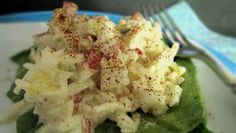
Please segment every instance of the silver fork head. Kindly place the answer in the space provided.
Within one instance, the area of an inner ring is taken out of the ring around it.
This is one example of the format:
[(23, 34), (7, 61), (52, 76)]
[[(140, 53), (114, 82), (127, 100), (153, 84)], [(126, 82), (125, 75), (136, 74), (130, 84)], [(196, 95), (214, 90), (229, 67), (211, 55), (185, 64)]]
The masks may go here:
[[(161, 24), (162, 28), (166, 28), (163, 31), (163, 35), (167, 37), (170, 41), (172, 37), (173, 41), (179, 42), (182, 46), (179, 50), (178, 54), (179, 56), (188, 57), (193, 57), (198, 58), (206, 62), (219, 76), (225, 84), (229, 86), (233, 91), (236, 95), (236, 78), (234, 74), (227, 70), (227, 69), (222, 62), (216, 58), (209, 52), (203, 48), (198, 45), (200, 44), (194, 43), (190, 40), (189, 41), (183, 33), (182, 33), (180, 29), (175, 23), (171, 16), (167, 13), (166, 9), (160, 6), (153, 4), (145, 7), (143, 6), (142, 8), (145, 18), (153, 17), (151, 22), (153, 23), (158, 21), (157, 16), (158, 16), (160, 24)], [(162, 15), (160, 12), (162, 9)]]
[(143, 10), (141, 10), (145, 18), (151, 22), (152, 23), (158, 22), (158, 20), (155, 16), (154, 18), (155, 14), (155, 13), (152, 9), (151, 5), (149, 3), (147, 6), (141, 5), (141, 9)]
[(162, 11), (162, 15), (161, 13), (159, 14), (160, 18), (160, 19), (164, 24), (167, 28), (170, 33), (171, 33), (173, 37), (174, 35), (175, 40), (185, 46), (190, 47), (195, 49), (199, 49), (199, 46), (195, 45), (195, 43), (193, 43), (190, 41), (189, 40), (183, 33), (177, 25), (171, 16), (163, 6), (158, 6), (158, 5), (155, 7)]
[(167, 11), (163, 6), (156, 6), (156, 9), (157, 7), (159, 11), (162, 11), (162, 13), (159, 13), (160, 22), (164, 25), (165, 28), (166, 26), (166, 30), (163, 31), (167, 33), (166, 34), (172, 37), (177, 42), (179, 42), (182, 47), (191, 50), (191, 49), (198, 52), (202, 52), (203, 50), (197, 43), (193, 43), (191, 40), (187, 39), (187, 38), (180, 29), (174, 21), (173, 19)]

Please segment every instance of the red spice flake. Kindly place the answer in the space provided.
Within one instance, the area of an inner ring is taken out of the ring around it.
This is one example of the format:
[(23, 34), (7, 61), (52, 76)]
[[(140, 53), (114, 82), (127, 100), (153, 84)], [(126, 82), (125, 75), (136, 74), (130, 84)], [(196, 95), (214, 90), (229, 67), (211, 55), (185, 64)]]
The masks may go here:
[(120, 83), (120, 81), (116, 79), (116, 81), (115, 79), (116, 83)]
[(67, 14), (60, 14), (58, 18), (60, 22), (64, 22), (67, 16)]
[(139, 56), (143, 56), (143, 52), (138, 48), (136, 48), (135, 51)]
[(75, 94), (73, 97), (74, 104), (75, 103), (79, 103), (81, 101), (84, 94), (82, 91), (81, 93)]
[(110, 50), (108, 51), (104, 51), (103, 53), (105, 58), (108, 60), (115, 57), (116, 56), (116, 52), (114, 50)]
[(68, 29), (63, 29), (64, 33), (67, 38), (73, 38), (74, 34), (73, 36), (72, 31), (67, 28)]
[(120, 48), (121, 52), (124, 52), (125, 50), (125, 43), (122, 41), (120, 41), (119, 46), (119, 50)]
[(108, 82), (111, 78), (109, 77), (107, 78)]
[(153, 92), (153, 90), (149, 88), (145, 88), (144, 90), (148, 92)]

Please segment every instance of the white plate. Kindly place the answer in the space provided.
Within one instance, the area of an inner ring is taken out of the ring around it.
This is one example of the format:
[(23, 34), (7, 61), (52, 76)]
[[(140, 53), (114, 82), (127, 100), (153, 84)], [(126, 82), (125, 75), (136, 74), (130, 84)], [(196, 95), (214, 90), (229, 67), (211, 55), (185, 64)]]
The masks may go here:
[[(208, 68), (205, 64), (198, 60), (193, 60), (196, 66), (198, 71), (198, 77), (202, 91), (205, 101), (208, 112), (209, 121), (208, 122), (208, 126), (213, 132), (218, 133), (232, 133), (236, 132), (236, 95), (233, 95), (230, 91), (213, 72), (212, 70)], [(20, 51), (29, 47), (32, 45), (32, 35), (46, 30), (46, 23), (6, 23), (4, 24), (0, 24), (0, 82), (1, 86), (0, 87), (0, 114), (1, 114), (8, 110), (12, 105), (9, 99), (5, 95), (10, 86), (14, 79), (16, 67), (9, 59), (9, 57)], [(0, 133), (16, 133), (16, 128), (15, 123), (10, 123), (12, 124), (0, 125)]]

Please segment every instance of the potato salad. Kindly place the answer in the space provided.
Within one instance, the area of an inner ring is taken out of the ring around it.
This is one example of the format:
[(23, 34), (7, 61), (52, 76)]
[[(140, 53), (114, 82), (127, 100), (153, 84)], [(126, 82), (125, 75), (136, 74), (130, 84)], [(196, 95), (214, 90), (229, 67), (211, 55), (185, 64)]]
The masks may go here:
[(179, 43), (174, 43), (171, 47), (164, 44), (160, 24), (153, 24), (142, 17), (141, 13), (135, 13), (131, 16), (126, 17), (116, 24), (111, 21), (105, 16), (93, 16), (77, 15), (77, 7), (74, 3), (65, 2), (62, 8), (54, 10), (52, 18), (48, 24), (48, 31), (33, 36), (34, 46), (31, 50), (30, 56), (31, 62), (23, 65), (28, 71), (22, 79), (16, 79), (15, 84), (14, 93), (18, 94), (21, 90), (25, 90), (24, 99), (14, 105), (12, 110), (5, 115), (0, 117), (0, 121), (8, 121), (12, 116), (17, 116), (34, 107), (33, 113), (38, 115), (42, 125), (37, 132), (42, 133), (91, 133), (95, 132), (95, 128), (108, 119), (116, 123), (122, 133), (133, 133), (137, 131), (140, 121), (140, 115), (136, 109), (140, 109), (144, 112), (157, 116), (165, 113), (171, 106), (177, 106), (180, 101), (182, 92), (181, 84), (184, 80), (183, 75), (186, 71), (184, 67), (177, 65), (174, 60), (176, 54), (179, 48)]

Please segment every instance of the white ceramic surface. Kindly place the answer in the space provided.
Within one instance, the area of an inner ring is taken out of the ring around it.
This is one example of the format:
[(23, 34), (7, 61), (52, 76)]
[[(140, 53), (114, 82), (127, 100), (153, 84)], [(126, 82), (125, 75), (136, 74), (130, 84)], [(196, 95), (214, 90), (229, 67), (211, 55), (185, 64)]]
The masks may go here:
[[(232, 133), (236, 132), (236, 95), (233, 95), (230, 91), (213, 72), (212, 70), (207, 67), (204, 63), (198, 60), (193, 60), (196, 66), (198, 71), (198, 77), (202, 91), (205, 101), (208, 112), (209, 121), (208, 122), (208, 126), (213, 132), (218, 133)], [(1, 114), (8, 110), (12, 105), (9, 99), (5, 95), (10, 86), (14, 79), (16, 67), (9, 59), (10, 56), (22, 50), (27, 48), (32, 45), (32, 35), (46, 30), (46, 23), (6, 23), (4, 24), (0, 24), (0, 114)], [(0, 125), (0, 133), (16, 133), (16, 127), (14, 121), (13, 123), (9, 124)]]

